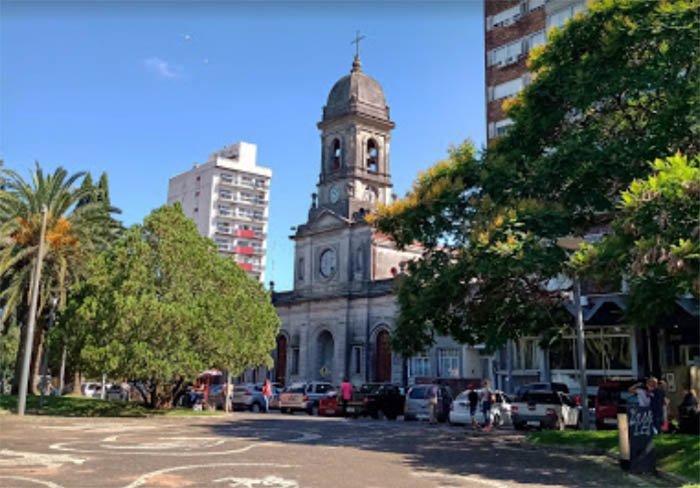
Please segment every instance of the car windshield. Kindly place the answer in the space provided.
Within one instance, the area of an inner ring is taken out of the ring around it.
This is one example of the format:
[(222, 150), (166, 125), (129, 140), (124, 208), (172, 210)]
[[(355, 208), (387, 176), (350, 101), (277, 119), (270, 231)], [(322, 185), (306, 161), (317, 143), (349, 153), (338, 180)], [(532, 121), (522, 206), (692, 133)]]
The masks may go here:
[(524, 394), (523, 396), (523, 400), (529, 403), (544, 404), (562, 404), (560, 397), (556, 393), (552, 392), (531, 391)]
[(409, 393), (409, 398), (412, 399), (423, 399), (427, 398), (428, 392), (428, 388), (426, 387), (415, 387), (417, 388), (412, 388)]
[(289, 387), (286, 391), (286, 392), (291, 393), (304, 393), (305, 391), (305, 386), (303, 385), (296, 385)]
[(360, 389), (360, 393), (368, 394), (377, 392), (381, 386), (380, 384), (363, 384)]
[(334, 389), (333, 385), (327, 384), (320, 384), (316, 386), (316, 392), (319, 393), (325, 393), (330, 391)]

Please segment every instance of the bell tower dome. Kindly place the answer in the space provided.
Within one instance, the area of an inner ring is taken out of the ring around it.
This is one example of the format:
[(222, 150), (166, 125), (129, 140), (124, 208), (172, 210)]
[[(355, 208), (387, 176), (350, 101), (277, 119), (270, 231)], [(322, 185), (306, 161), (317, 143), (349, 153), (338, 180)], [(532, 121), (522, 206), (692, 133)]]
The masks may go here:
[(391, 130), (396, 126), (389, 118), (389, 110), (382, 87), (378, 82), (363, 72), (358, 52), (355, 56), (350, 74), (343, 77), (336, 82), (329, 93), (322, 119), (317, 125), (321, 132), (321, 168), (318, 186), (318, 210), (327, 208), (348, 219), (355, 220), (376, 207), (377, 203), (389, 204), (392, 184), (390, 176), (389, 151)]

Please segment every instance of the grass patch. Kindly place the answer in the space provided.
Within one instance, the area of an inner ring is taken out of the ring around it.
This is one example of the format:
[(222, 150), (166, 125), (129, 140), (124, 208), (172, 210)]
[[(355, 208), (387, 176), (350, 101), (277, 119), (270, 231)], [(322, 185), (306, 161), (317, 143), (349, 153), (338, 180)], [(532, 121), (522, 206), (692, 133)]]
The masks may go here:
[[(177, 408), (166, 411), (151, 410), (137, 404), (118, 401), (103, 400), (74, 395), (68, 395), (60, 397), (48, 396), (44, 397), (43, 406), (40, 406), (40, 396), (27, 395), (26, 414), (33, 415), (63, 416), (68, 417), (136, 417), (159, 416), (199, 416), (216, 415), (222, 413), (215, 411), (196, 411), (186, 408)], [(0, 411), (16, 413), (17, 407), (17, 397), (13, 395), (0, 395)]]
[[(665, 434), (654, 437), (654, 442), (657, 458), (657, 467), (663, 471), (679, 475), (694, 483), (700, 483), (700, 436), (677, 434), (669, 435)], [(578, 446), (602, 449), (615, 454), (618, 450), (618, 431), (539, 431), (528, 434), (530, 442), (541, 445)]]

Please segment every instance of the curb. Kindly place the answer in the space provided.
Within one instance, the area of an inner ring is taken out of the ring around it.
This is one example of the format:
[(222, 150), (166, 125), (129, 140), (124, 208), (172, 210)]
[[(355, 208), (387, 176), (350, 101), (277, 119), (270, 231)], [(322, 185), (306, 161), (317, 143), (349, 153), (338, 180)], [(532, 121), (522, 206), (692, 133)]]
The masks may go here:
[[(551, 449), (555, 449), (564, 453), (604, 456), (616, 464), (619, 462), (618, 456), (605, 449), (599, 448), (579, 446), (562, 446), (554, 444), (549, 444), (545, 445), (532, 443), (526, 437), (520, 441), (520, 447), (545, 451)], [(693, 482), (678, 475), (657, 469), (656, 477), (675, 486), (681, 486), (689, 484), (693, 484)], [(628, 476), (637, 480), (640, 484), (644, 483), (645, 479), (633, 473), (627, 472)]]

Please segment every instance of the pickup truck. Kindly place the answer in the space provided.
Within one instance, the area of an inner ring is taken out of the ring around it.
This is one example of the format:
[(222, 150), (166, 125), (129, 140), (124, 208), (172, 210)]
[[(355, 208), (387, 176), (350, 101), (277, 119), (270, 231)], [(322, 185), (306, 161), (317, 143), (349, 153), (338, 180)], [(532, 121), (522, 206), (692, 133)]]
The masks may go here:
[(311, 382), (309, 383), (296, 383), (291, 385), (279, 395), (279, 406), (281, 413), (292, 413), (295, 411), (303, 411), (311, 415), (318, 415), (319, 409), (319, 399), (326, 397), (335, 396), (337, 392), (336, 388), (330, 383), (318, 382)]
[[(359, 389), (354, 391), (351, 400), (348, 401), (347, 408), (347, 415), (352, 417), (367, 416), (374, 418), (378, 418), (385, 417), (390, 420), (393, 420), (403, 413), (405, 398), (402, 387), (388, 383), (368, 383), (362, 385)], [(337, 399), (329, 400), (324, 400), (321, 405), (321, 414), (328, 416), (342, 415), (342, 403), (339, 396)]]
[(528, 391), (511, 404), (511, 414), (513, 425), (516, 430), (523, 430), (527, 428), (550, 428), (564, 430), (565, 426), (579, 428), (580, 424), (580, 409), (576, 404), (566, 393), (555, 391), (540, 391)]

